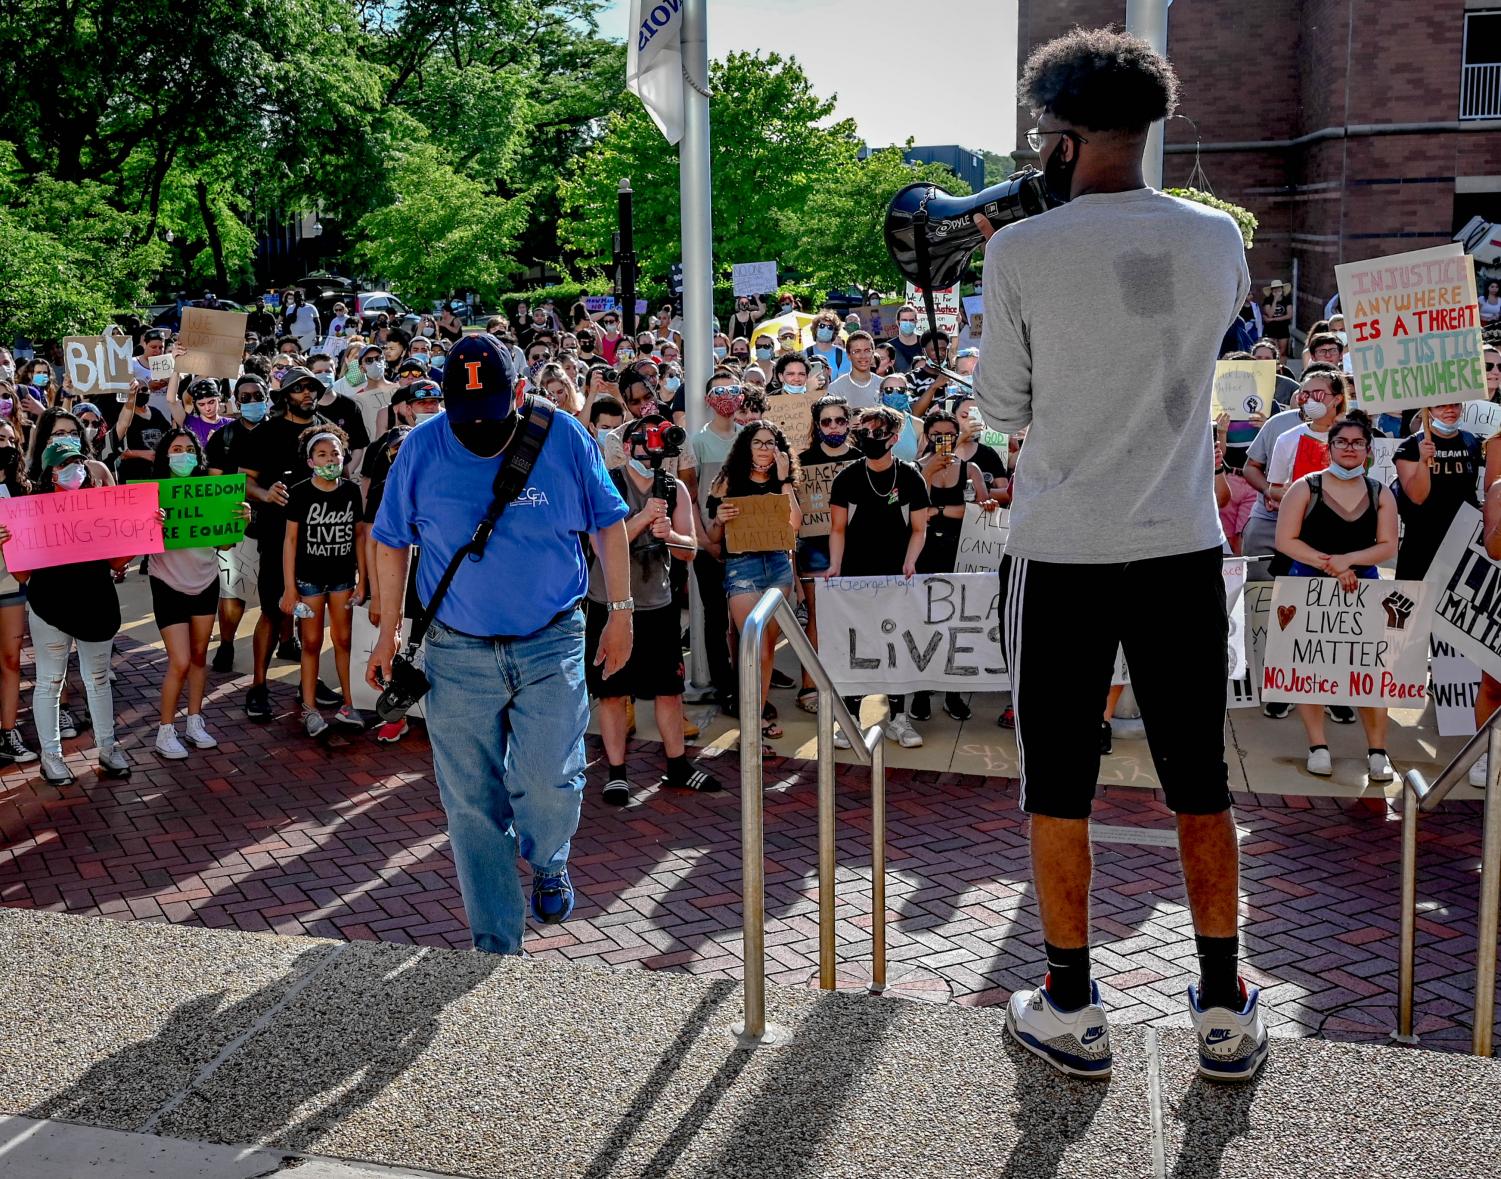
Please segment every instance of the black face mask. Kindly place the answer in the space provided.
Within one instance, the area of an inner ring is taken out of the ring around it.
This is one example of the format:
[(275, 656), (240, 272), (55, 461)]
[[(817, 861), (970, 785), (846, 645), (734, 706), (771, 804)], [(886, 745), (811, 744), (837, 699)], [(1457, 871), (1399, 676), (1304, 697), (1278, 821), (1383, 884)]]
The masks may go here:
[(519, 419), (513, 415), (498, 421), (492, 420), (464, 423), (449, 423), (455, 435), (464, 447), (479, 457), (487, 458), (496, 456), (508, 445), (515, 432)]
[(14, 466), (18, 460), (19, 454), (18, 450), (12, 446), (0, 446), (0, 469), (8, 469)]
[(1060, 136), (1059, 141), (1044, 166), (1044, 184), (1054, 200), (1060, 203), (1067, 203), (1071, 198), (1071, 181), (1078, 162), (1078, 144), (1075, 140), (1073, 158), (1065, 161), (1062, 154), (1064, 142), (1068, 136)]
[(137, 393), (136, 403), (137, 407), (144, 409), (150, 404), (150, 393)]
[(892, 440), (888, 437), (878, 437), (868, 434), (862, 434), (858, 440), (858, 446), (861, 453), (867, 459), (880, 459), (887, 454), (892, 444)]

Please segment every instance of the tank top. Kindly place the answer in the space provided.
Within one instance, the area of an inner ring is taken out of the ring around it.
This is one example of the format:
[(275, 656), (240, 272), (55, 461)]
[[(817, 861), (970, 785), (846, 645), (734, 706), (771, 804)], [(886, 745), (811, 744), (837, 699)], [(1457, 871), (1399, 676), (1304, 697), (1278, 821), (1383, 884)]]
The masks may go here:
[(959, 459), (959, 478), (953, 487), (929, 486), (930, 505), (935, 509), (953, 506), (962, 506), (966, 503), (965, 492), (969, 484), (969, 460)]
[(1322, 474), (1313, 474), (1306, 477), (1312, 497), (1300, 530), (1299, 538), (1321, 552), (1333, 555), (1341, 555), (1369, 548), (1376, 543), (1381, 485), (1368, 477), (1364, 478), (1367, 494), (1364, 510), (1353, 519), (1346, 518), (1328, 500), (1324, 493)]

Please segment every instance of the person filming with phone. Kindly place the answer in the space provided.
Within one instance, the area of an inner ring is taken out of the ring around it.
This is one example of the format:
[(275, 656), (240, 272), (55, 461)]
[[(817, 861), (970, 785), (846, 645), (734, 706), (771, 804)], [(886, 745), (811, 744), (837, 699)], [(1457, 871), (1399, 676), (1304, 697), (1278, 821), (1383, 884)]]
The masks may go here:
[[(580, 537), (588, 535), (603, 583), (604, 622), (594, 659), (606, 680), (626, 665), (633, 644), (627, 509), (584, 425), (538, 396), (518, 400), (512, 352), (491, 334), (464, 337), (450, 350), (444, 371), (443, 412), (413, 427), (395, 455), (373, 530), (381, 615), (366, 681), (383, 694), (376, 708), (383, 722), (395, 722), (425, 693), (437, 784), (448, 818), (455, 865), (476, 950), (520, 955), (524, 928), (523, 896), (516, 863), (518, 855), (532, 866), (531, 914), (542, 924), (561, 924), (575, 908), (567, 864), (584, 786), (584, 733), (588, 717), (582, 603), (589, 573)], [(406, 650), (398, 654), (410, 548), (423, 549), (417, 575), (418, 612)]]

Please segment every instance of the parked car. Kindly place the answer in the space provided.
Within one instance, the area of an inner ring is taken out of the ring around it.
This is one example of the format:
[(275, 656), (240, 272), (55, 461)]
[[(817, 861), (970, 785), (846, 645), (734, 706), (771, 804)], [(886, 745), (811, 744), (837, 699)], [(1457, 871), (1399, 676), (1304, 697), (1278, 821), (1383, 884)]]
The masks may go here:
[(318, 311), (321, 323), (327, 324), (332, 319), (334, 303), (343, 302), (352, 314), (358, 315), (360, 296), (358, 285), (354, 279), (327, 272), (318, 272), (306, 276), (289, 285), (302, 289)]
[(366, 330), (372, 329), (378, 316), (383, 314), (387, 316), (391, 325), (411, 330), (420, 320), (420, 315), (406, 306), (399, 298), (389, 292), (379, 291), (363, 292), (359, 298), (359, 313), (362, 324)]

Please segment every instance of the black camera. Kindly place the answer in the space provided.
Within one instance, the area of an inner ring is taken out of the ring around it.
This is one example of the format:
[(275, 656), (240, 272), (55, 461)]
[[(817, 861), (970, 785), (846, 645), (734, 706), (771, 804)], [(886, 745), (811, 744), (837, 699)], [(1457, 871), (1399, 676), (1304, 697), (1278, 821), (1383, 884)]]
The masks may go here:
[(624, 437), (631, 457), (646, 461), (659, 463), (664, 460), (679, 456), (683, 445), (686, 441), (686, 431), (659, 414), (650, 414), (640, 419), (631, 426)]
[(398, 653), (392, 660), (391, 674), (388, 680), (383, 680), (383, 690), (375, 706), (375, 710), (382, 723), (392, 723), (403, 719), (411, 708), (425, 696), (430, 689), (430, 683), (425, 674), (406, 653)]

